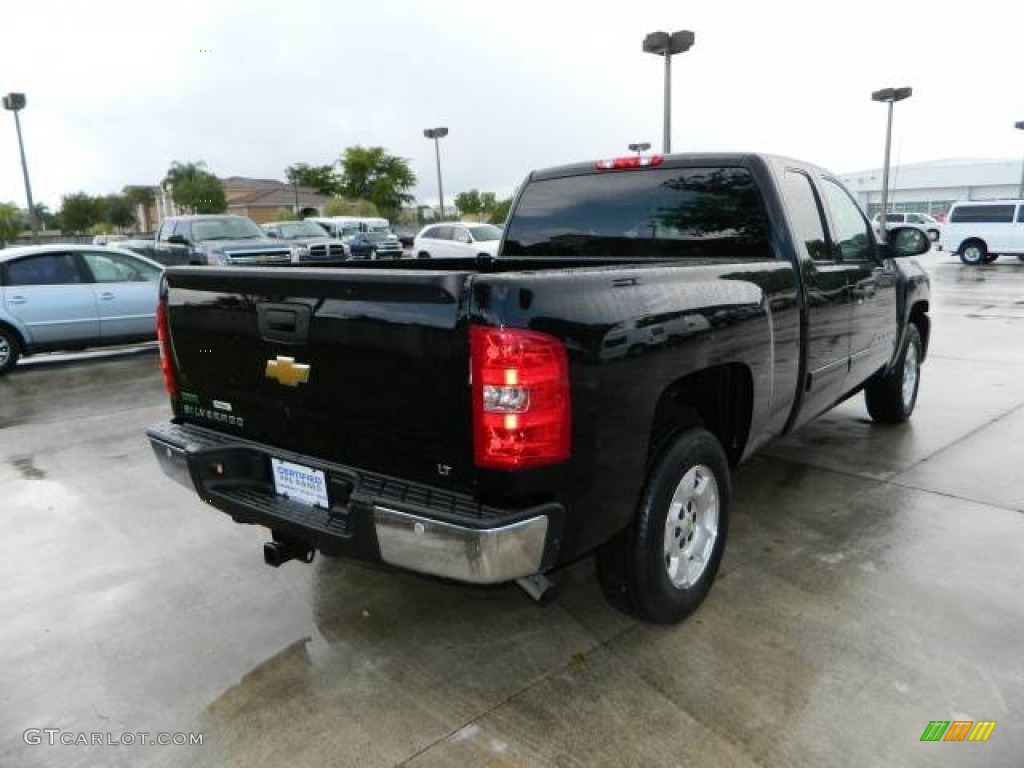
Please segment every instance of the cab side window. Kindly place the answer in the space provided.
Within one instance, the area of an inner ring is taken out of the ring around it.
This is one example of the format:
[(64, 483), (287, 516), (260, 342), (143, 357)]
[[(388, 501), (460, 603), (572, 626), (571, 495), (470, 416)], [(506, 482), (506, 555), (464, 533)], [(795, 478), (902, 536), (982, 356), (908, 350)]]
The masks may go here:
[(857, 205), (845, 190), (835, 182), (826, 178), (821, 181), (826, 204), (829, 210), (834, 230), (833, 239), (834, 258), (839, 261), (871, 261), (875, 254), (875, 244), (870, 227)]
[(811, 180), (805, 173), (794, 170), (787, 170), (785, 176), (785, 194), (789, 201), (789, 210), (793, 220), (793, 226), (796, 237), (805, 244), (809, 256), (816, 262), (830, 262), (835, 261), (828, 248), (820, 207)]

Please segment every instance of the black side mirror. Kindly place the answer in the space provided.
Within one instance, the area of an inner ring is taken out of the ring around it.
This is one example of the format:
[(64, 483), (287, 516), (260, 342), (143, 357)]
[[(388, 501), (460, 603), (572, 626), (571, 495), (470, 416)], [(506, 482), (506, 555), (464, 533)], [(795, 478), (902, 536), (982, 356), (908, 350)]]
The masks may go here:
[(920, 255), (926, 253), (931, 249), (932, 243), (927, 234), (921, 230), (914, 227), (892, 227), (887, 234), (886, 240), (890, 257), (906, 257)]
[(177, 234), (171, 234), (167, 239), (167, 243), (177, 245), (187, 245), (187, 242), (183, 235)]

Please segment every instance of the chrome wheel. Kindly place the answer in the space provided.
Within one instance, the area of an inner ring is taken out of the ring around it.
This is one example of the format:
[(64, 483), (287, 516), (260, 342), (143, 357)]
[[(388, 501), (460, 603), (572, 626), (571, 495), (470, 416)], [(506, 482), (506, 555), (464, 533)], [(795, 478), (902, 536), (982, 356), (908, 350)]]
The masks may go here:
[(5, 337), (0, 333), (0, 368), (3, 368), (9, 361), (11, 353), (11, 348), (9, 343)]
[(665, 567), (672, 585), (679, 589), (688, 588), (698, 581), (707, 567), (718, 535), (719, 517), (719, 491), (717, 482), (711, 469), (701, 463), (690, 468), (679, 482), (673, 494), (666, 517), (663, 543)]
[(973, 242), (964, 246), (961, 252), (961, 259), (965, 264), (975, 265), (983, 263), (987, 254), (985, 247), (978, 242)]
[(909, 409), (914, 403), (918, 381), (919, 372), (917, 344), (911, 342), (908, 346), (904, 357), (903, 378), (901, 391), (904, 408)]

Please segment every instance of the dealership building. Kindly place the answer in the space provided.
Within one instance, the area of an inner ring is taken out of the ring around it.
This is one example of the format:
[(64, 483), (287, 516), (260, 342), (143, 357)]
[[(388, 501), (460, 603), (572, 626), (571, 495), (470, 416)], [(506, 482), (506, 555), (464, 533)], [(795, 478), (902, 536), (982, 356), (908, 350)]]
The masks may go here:
[[(985, 200), (1023, 197), (1024, 173), (1021, 159), (949, 159), (891, 167), (889, 194), (891, 212), (922, 212), (937, 215), (945, 214), (954, 202), (965, 200)], [(881, 209), (882, 169), (841, 174), (840, 178), (854, 194), (865, 211), (872, 216)]]

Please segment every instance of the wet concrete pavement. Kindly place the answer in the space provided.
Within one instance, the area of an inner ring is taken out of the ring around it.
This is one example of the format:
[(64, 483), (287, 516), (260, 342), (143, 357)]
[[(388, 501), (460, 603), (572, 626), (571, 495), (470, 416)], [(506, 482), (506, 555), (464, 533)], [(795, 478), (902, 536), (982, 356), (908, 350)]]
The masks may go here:
[[(546, 609), (535, 606), (516, 587), (474, 590), (332, 559), (270, 570), (261, 561), (262, 530), (236, 525), (160, 475), (141, 430), (168, 415), (153, 350), (28, 361), (0, 384), (0, 766), (378, 766), (843, 766), (1024, 765), (1024, 335), (1024, 264), (1014, 260), (968, 269), (941, 252), (922, 258), (933, 274), (933, 339), (915, 418), (903, 428), (873, 427), (859, 397), (764, 451), (739, 471), (730, 539), (721, 575), (705, 605), (687, 623), (671, 628), (645, 626), (618, 614), (602, 600), (589, 560), (557, 576), (563, 595)], [(25, 744), (29, 728), (57, 728), (70, 733), (203, 733), (202, 746)], [(998, 720), (988, 743), (920, 743), (930, 720)]]

